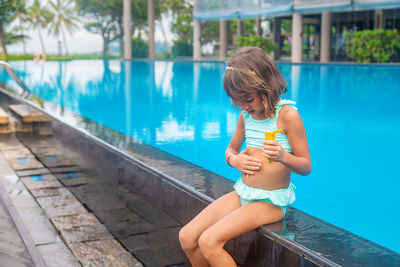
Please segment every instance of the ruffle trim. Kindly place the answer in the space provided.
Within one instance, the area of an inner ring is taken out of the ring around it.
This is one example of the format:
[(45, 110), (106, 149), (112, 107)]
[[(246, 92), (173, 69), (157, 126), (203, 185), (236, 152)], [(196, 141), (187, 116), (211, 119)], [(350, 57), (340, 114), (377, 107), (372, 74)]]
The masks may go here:
[(279, 101), (277, 105), (277, 107), (281, 107), (285, 105), (289, 105), (293, 107), (293, 108), (297, 110), (297, 107), (295, 106), (296, 104), (296, 102), (291, 100), (284, 99), (280, 101)]
[(279, 206), (286, 206), (293, 203), (295, 200), (295, 193), (294, 191), (295, 187), (291, 182), (288, 188), (273, 190), (266, 190), (252, 187), (245, 184), (240, 177), (235, 184), (234, 188), (238, 195), (242, 198), (249, 200), (263, 199), (267, 198), (271, 200), (271, 202)]

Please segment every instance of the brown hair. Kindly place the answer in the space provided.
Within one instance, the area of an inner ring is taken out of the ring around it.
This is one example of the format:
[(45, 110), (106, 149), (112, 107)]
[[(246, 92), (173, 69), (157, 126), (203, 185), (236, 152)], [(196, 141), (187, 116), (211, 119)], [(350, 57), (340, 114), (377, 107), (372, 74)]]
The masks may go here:
[(227, 63), (226, 71), (224, 76), (223, 85), (227, 95), (231, 98), (233, 103), (236, 103), (246, 101), (254, 97), (254, 93), (257, 93), (265, 107), (265, 115), (268, 117), (272, 117), (275, 113), (275, 107), (279, 100), (280, 95), (286, 92), (286, 82), (271, 57), (265, 53), (262, 49), (255, 47), (244, 47), (234, 54)]

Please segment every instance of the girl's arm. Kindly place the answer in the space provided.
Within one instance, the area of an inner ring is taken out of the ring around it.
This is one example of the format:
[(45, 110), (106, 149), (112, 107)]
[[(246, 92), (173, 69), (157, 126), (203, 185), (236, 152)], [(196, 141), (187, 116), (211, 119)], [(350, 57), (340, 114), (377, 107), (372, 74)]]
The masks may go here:
[(261, 168), (261, 160), (254, 157), (248, 156), (246, 153), (246, 149), (239, 153), (241, 147), (245, 138), (244, 121), (242, 114), (240, 114), (235, 132), (225, 153), (225, 158), (228, 164), (232, 167), (236, 168), (242, 173), (252, 175)]
[(283, 106), (280, 112), (278, 122), (278, 127), (283, 129), (288, 137), (289, 142), (292, 148), (293, 154), (286, 151), (282, 148), (279, 142), (275, 141), (264, 141), (264, 155), (272, 160), (280, 162), (297, 174), (308, 175), (312, 170), (312, 166), (304, 124), (303, 123), (297, 111), (293, 108), (289, 106)]

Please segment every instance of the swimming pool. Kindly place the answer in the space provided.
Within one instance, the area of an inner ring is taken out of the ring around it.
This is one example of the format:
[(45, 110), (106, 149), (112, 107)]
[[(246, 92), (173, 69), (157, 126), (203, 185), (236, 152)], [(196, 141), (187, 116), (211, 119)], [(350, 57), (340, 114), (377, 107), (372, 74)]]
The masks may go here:
[[(293, 175), (293, 181), (296, 186), (297, 199), (293, 206), (308, 213), (400, 253), (400, 232), (397, 225), (399, 220), (397, 190), (400, 186), (400, 179), (396, 166), (397, 152), (400, 148), (400, 112), (397, 107), (400, 97), (400, 66), (321, 65), (315, 64), (278, 64), (289, 85), (288, 93), (284, 97), (298, 102), (299, 111), (306, 127), (314, 171), (307, 177)], [(239, 176), (238, 172), (228, 167), (224, 161), (224, 152), (235, 129), (239, 111), (232, 107), (222, 88), (222, 79), (225, 63), (207, 62), (134, 61), (130, 62), (110, 61), (70, 61), (39, 64), (32, 62), (12, 62), (11, 64), (33, 93), (45, 100), (62, 106), (65, 111), (71, 111), (140, 140), (233, 180)], [(3, 70), (0, 74), (0, 80), (12, 84), (10, 79)]]

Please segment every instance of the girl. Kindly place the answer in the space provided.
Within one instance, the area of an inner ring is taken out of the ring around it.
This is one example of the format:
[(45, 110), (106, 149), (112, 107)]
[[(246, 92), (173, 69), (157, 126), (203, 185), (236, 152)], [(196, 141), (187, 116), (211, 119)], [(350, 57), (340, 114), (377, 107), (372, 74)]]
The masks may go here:
[[(287, 206), (295, 200), (294, 187), (290, 182), (290, 175), (292, 171), (305, 176), (310, 173), (312, 168), (304, 125), (292, 101), (280, 99), (280, 95), (286, 92), (286, 83), (273, 61), (262, 49), (254, 47), (241, 48), (230, 60), (227, 64), (224, 80), (224, 89), (234, 104), (240, 107), (242, 111), (239, 118), (236, 129), (225, 154), (226, 160), (229, 165), (239, 170), (242, 174), (234, 186), (235, 191), (227, 194), (214, 201), (185, 226), (181, 230), (179, 234), (180, 243), (193, 266), (236, 266), (234, 260), (223, 248), (225, 243), (264, 224), (268, 224), (282, 220), (285, 214)], [(278, 133), (275, 140), (264, 141), (264, 131), (273, 131), (281, 128), (283, 133)], [(239, 153), (241, 146), (246, 139), (246, 148)]]

